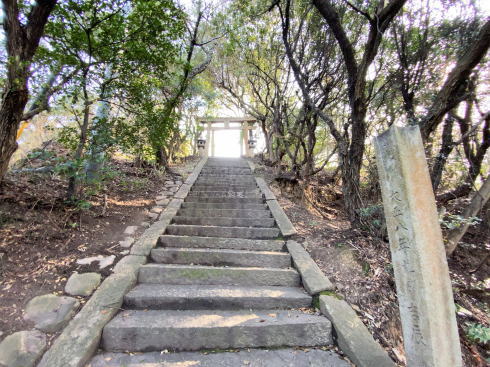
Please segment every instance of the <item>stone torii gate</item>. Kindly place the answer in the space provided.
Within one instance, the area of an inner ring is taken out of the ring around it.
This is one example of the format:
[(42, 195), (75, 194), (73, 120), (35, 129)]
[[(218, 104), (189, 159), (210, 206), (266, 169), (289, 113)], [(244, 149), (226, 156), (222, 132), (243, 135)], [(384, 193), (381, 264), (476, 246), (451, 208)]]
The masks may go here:
[(256, 128), (257, 119), (250, 117), (221, 117), (219, 118), (198, 118), (196, 123), (202, 124), (204, 137), (202, 134), (197, 143), (199, 150), (201, 156), (215, 156), (215, 131), (220, 130), (241, 130), (240, 145), (240, 156), (253, 157), (256, 143), (253, 132)]

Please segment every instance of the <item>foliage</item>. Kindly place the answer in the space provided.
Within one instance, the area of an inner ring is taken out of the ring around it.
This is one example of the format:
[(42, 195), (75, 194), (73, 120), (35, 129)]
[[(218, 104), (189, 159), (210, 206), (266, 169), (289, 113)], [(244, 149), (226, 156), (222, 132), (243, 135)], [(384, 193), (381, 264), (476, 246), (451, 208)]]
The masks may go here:
[(468, 323), (467, 326), (467, 335), (470, 340), (477, 343), (486, 344), (490, 341), (490, 328), (478, 323)]
[(367, 230), (380, 237), (386, 237), (387, 233), (386, 227), (386, 223), (384, 215), (383, 206), (377, 204), (375, 205), (371, 205), (360, 209), (359, 213), (361, 220), (361, 222), (365, 228)]
[(442, 227), (451, 230), (460, 227), (464, 225), (475, 226), (479, 224), (482, 220), (477, 217), (472, 217), (466, 218), (460, 215), (447, 213), (439, 220)]

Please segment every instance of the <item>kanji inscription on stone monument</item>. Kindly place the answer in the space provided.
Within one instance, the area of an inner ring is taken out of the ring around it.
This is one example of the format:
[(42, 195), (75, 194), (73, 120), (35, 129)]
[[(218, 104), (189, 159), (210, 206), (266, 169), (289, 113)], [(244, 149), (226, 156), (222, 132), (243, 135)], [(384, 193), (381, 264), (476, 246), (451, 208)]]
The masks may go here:
[(375, 139), (376, 155), (394, 270), (408, 367), (461, 367), (462, 363), (453, 297), (445, 251), (433, 192), (421, 137), (418, 126), (402, 127), (392, 126), (389, 130)]

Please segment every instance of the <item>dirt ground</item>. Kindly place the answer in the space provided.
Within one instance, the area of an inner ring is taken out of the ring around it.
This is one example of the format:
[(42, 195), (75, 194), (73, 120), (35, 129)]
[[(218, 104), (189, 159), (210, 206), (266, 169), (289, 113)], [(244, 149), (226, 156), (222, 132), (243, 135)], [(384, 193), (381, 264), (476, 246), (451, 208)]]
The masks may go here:
[[(405, 366), (405, 360), (400, 320), (393, 271), (390, 260), (389, 243), (367, 231), (352, 229), (342, 209), (341, 195), (337, 188), (329, 183), (314, 181), (306, 186), (301, 183), (297, 186), (286, 185), (275, 179), (271, 168), (262, 166), (258, 162), (256, 171), (267, 179), (282, 206), (298, 231), (297, 240), (303, 244), (323, 271), (336, 286), (339, 294), (353, 307), (375, 337), (400, 366)], [(490, 357), (490, 346), (478, 345), (466, 336), (467, 323), (475, 322), (489, 326), (488, 301), (490, 262), (488, 256), (490, 249), (490, 229), (483, 224), (470, 230), (464, 239), (465, 245), (458, 248), (455, 254), (449, 261), (455, 301), (459, 307), (457, 316), (460, 339), (466, 367), (481, 367), (489, 365), (484, 361)]]
[[(90, 265), (78, 265), (75, 260), (98, 255), (112, 255), (116, 257), (114, 264), (128, 251), (120, 246), (117, 241), (122, 240), (125, 227), (129, 225), (138, 225), (144, 221), (148, 221), (147, 210), (153, 206), (157, 193), (163, 189), (166, 180), (180, 177), (179, 172), (190, 172), (196, 160), (191, 160), (180, 166), (171, 168), (171, 172), (164, 173), (153, 169), (135, 168), (131, 162), (120, 160), (113, 160), (108, 164), (113, 175), (101, 190), (89, 198), (90, 208), (80, 209), (66, 203), (64, 199), (67, 184), (66, 180), (51, 174), (17, 173), (8, 175), (0, 190), (0, 339), (14, 332), (32, 327), (23, 320), (23, 310), (27, 302), (35, 296), (48, 293), (62, 293), (67, 279), (74, 271), (82, 272), (96, 271), (107, 277), (112, 266), (99, 270), (97, 262)], [(85, 302), (85, 298), (80, 298), (81, 303)]]

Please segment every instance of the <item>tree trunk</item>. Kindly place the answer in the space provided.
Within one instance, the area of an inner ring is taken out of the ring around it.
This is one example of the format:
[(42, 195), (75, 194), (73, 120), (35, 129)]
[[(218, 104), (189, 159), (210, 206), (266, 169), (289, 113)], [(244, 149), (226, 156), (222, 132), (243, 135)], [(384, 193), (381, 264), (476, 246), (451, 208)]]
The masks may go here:
[[(366, 93), (366, 81), (367, 71), (378, 53), (383, 34), (402, 8), (406, 0), (392, 0), (386, 6), (380, 1), (373, 17), (369, 16), (369, 31), (366, 42), (363, 46), (362, 58), (358, 61), (355, 48), (349, 39), (339, 14), (330, 0), (312, 0), (313, 4), (325, 20), (337, 41), (339, 47), (342, 54), (347, 73), (349, 102), (351, 111), (351, 139), (347, 156), (341, 164), (343, 184), (343, 191), (345, 207), (351, 223), (358, 224), (360, 220), (359, 209), (363, 206), (359, 189), (360, 185), (360, 176), (366, 136), (366, 123), (365, 118), (369, 102)], [(340, 140), (337, 136), (336, 140), (340, 144)]]
[[(89, 180), (93, 180), (98, 177), (98, 173), (102, 166), (105, 158), (105, 154), (107, 147), (107, 143), (104, 139), (104, 133), (107, 128), (107, 124), (106, 123), (110, 115), (110, 103), (106, 100), (110, 97), (110, 93), (108, 85), (103, 85), (100, 97), (92, 124), (92, 133), (87, 165), (86, 166), (86, 175)], [(108, 64), (104, 72), (104, 80), (103, 84), (108, 83), (113, 77), (112, 64)]]
[[(76, 163), (80, 161), (83, 155), (84, 148), (87, 143), (89, 122), (90, 103), (87, 99), (85, 102), (83, 123), (81, 127), (81, 131), (78, 145), (73, 158)], [(76, 172), (73, 172), (69, 179), (67, 190), (67, 199), (72, 200), (76, 199), (78, 195), (78, 185), (81, 177), (77, 177)]]
[(23, 112), (28, 99), (27, 83), (24, 83), (24, 88), (6, 86), (7, 91), (2, 99), (2, 102), (0, 112), (0, 181), (4, 176), (8, 169), (9, 162), (11, 157), (18, 147), (16, 140), (17, 132)]
[[(44, 31), (44, 27), (56, 2), (52, 0), (48, 1), (36, 2), (29, 14), (21, 14), (20, 13), (17, 1), (9, 1), (3, 0), (3, 26), (5, 33), (5, 41), (8, 59), (7, 67), (7, 80), (4, 87), (0, 110), (0, 183), (7, 171), (11, 156), (17, 150), (16, 136), (23, 113), (28, 100), (28, 80), (30, 73), (30, 63), (38, 47), (40, 39)], [(18, 18), (27, 15), (27, 24), (23, 25)]]
[(464, 182), (455, 189), (451, 191), (438, 196), (437, 200), (443, 203), (461, 197), (468, 195), (471, 191), (477, 177), (480, 175), (483, 162), (487, 151), (490, 146), (490, 114), (488, 114), (484, 117), (485, 121), (485, 124), (483, 128), (483, 135), (481, 143), (475, 140), (471, 141), (469, 137), (471, 123), (470, 120), (470, 114), (471, 110), (469, 109), (467, 113), (467, 117), (463, 118), (454, 115), (460, 126), (462, 140), (465, 156), (469, 164), (467, 176)]
[(454, 119), (452, 116), (448, 116), (444, 124), (442, 136), (442, 140), (441, 147), (434, 163), (431, 174), (433, 189), (434, 192), (436, 192), (440, 184), (445, 164), (449, 155), (453, 149), (454, 145), (452, 139), (452, 131), (454, 123)]
[[(489, 199), (490, 197), (490, 176), (487, 176), (482, 186), (473, 196), (470, 203), (465, 209), (463, 216), (466, 219), (476, 216), (481, 210)], [(447, 237), (446, 248), (447, 256), (451, 256), (454, 252), (459, 242), (469, 228), (469, 224), (466, 223), (461, 225), (461, 226), (450, 231)]]
[(360, 190), (360, 176), (362, 165), (363, 156), (365, 148), (366, 131), (365, 116), (365, 109), (356, 110), (352, 115), (352, 135), (350, 144), (346, 159), (342, 164), (341, 170), (342, 174), (342, 188), (345, 207), (351, 223), (359, 224), (360, 220), (359, 209), (363, 207)]
[(162, 168), (166, 168), (168, 165), (168, 159), (167, 154), (164, 147), (158, 147), (156, 150), (155, 155), (156, 163), (158, 167)]
[[(73, 160), (78, 163), (82, 158), (84, 149), (86, 145), (88, 137), (89, 122), (90, 112), (90, 104), (87, 88), (87, 79), (88, 67), (83, 71), (82, 78), (82, 82), (84, 103), (83, 120), (82, 124), (80, 127), (80, 136), (76, 151), (73, 157)], [(67, 200), (74, 200), (78, 195), (78, 187), (79, 177), (77, 177), (76, 172), (72, 172), (72, 174), (69, 179), (67, 190)]]
[(469, 76), (474, 68), (483, 58), (486, 54), (490, 46), (490, 20), (488, 20), (481, 29), (476, 41), (471, 45), (467, 51), (458, 61), (456, 65), (449, 74), (444, 84), (436, 96), (429, 110), (428, 114), (424, 117), (420, 123), (422, 137), (425, 142), (436, 128), (446, 113), (458, 105), (461, 101), (465, 93)]
[[(31, 119), (38, 114), (44, 111), (49, 109), (49, 98), (52, 94), (50, 92), (57, 77), (61, 71), (60, 67), (52, 72), (49, 76), (47, 81), (42, 87), (38, 95), (34, 99), (26, 114), (25, 112), (21, 118), (21, 122), (22, 120), (27, 126), (28, 122), (27, 121)], [(23, 129), (18, 132), (17, 138), (19, 138), (21, 133)], [(22, 126), (25, 127), (25, 125)]]

